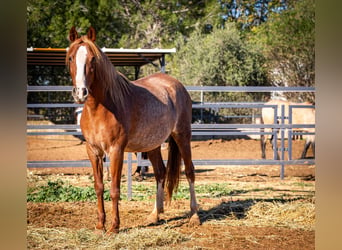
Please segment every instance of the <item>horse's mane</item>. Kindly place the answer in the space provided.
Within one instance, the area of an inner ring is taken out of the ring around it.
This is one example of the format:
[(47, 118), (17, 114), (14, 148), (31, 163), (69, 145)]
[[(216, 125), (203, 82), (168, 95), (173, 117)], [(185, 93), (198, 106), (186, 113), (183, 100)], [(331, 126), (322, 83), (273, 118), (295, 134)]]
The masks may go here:
[(69, 49), (67, 53), (66, 62), (68, 66), (69, 62), (69, 54), (70, 50), (74, 45), (84, 43), (88, 44), (90, 49), (95, 56), (96, 68), (95, 78), (97, 79), (98, 83), (100, 83), (105, 97), (107, 93), (113, 101), (115, 105), (119, 105), (120, 107), (124, 107), (124, 101), (125, 97), (131, 92), (131, 84), (129, 80), (122, 74), (116, 70), (114, 66), (109, 59), (101, 50), (97, 45), (85, 36), (80, 37), (82, 38), (76, 40), (71, 44)]

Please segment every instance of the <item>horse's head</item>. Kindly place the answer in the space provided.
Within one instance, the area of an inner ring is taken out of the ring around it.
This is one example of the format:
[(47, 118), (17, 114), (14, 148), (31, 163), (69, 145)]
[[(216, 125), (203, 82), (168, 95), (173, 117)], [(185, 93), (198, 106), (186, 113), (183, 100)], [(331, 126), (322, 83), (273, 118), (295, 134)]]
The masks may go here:
[(75, 28), (76, 27), (72, 27), (69, 33), (69, 38), (71, 43), (67, 53), (66, 62), (69, 67), (70, 74), (72, 79), (73, 85), (72, 95), (76, 103), (84, 103), (89, 93), (90, 86), (94, 80), (95, 65), (96, 63), (96, 57), (99, 57), (99, 52), (94, 43), (96, 37), (94, 28), (90, 27), (86, 36), (80, 37)]

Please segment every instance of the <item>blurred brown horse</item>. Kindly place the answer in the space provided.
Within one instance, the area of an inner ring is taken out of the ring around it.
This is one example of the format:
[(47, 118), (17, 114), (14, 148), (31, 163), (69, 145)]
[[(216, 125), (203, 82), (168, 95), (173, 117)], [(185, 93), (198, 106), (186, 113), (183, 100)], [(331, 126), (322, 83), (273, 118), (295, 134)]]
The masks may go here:
[[(105, 224), (106, 216), (103, 197), (104, 188), (103, 179), (103, 154), (109, 155), (111, 179), (110, 195), (112, 203), (112, 223), (108, 231), (118, 233), (120, 222), (118, 204), (120, 197), (120, 183), (124, 156), (124, 152), (146, 152), (152, 164), (157, 184), (157, 191), (155, 207), (147, 220), (150, 223), (156, 223), (164, 209), (163, 202), (164, 188), (166, 184), (167, 202), (171, 201), (173, 190), (177, 188), (179, 181), (181, 158), (184, 162), (186, 176), (189, 183), (191, 199), (190, 204), (191, 213), (190, 224), (200, 224), (198, 213), (198, 207), (195, 195), (194, 184), (195, 178), (190, 146), (191, 132), (192, 105), (190, 97), (183, 85), (177, 80), (165, 74), (158, 73), (131, 82), (116, 70), (108, 58), (94, 42), (96, 37), (94, 28), (90, 28), (86, 36), (80, 37), (74, 27), (69, 32), (70, 45), (66, 58), (73, 84), (72, 94), (76, 103), (85, 103), (80, 126), (86, 142), (87, 152), (93, 168), (94, 180), (94, 185), (97, 197), (98, 215), (97, 229), (105, 230)], [(160, 146), (169, 137), (169, 151), (167, 167), (163, 163)]]
[[(315, 109), (310, 107), (301, 108), (299, 107), (292, 107), (292, 124), (315, 124)], [(289, 109), (290, 105), (299, 105), (301, 106), (306, 105), (310, 106), (314, 104), (309, 102), (297, 103), (281, 100), (271, 100), (264, 104), (267, 105), (277, 105), (277, 116), (281, 116), (281, 108), (284, 104), (284, 116), (289, 117)], [(275, 110), (271, 107), (266, 107), (262, 109), (262, 118), (261, 122), (264, 124), (274, 124), (274, 114)], [(311, 145), (314, 156), (315, 154), (315, 135), (305, 135), (306, 139), (306, 144), (305, 142), (304, 148), (301, 155), (301, 158), (304, 159), (306, 155), (308, 149)], [(265, 159), (266, 157), (265, 151), (266, 147), (267, 136), (261, 134), (261, 144), (262, 158)], [(295, 128), (295, 127), (291, 130), (299, 132), (300, 131), (314, 133), (316, 128)], [(273, 129), (268, 128), (263, 129), (268, 132)], [(288, 119), (285, 119), (283, 123), (288, 124)], [(280, 119), (278, 119), (275, 124), (280, 123)], [(273, 140), (273, 135), (271, 138), (271, 143)]]

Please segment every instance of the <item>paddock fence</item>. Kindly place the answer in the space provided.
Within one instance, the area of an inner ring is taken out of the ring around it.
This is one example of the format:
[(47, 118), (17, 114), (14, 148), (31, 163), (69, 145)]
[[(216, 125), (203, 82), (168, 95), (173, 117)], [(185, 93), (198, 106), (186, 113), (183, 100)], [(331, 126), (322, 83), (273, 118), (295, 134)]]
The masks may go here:
[[(290, 105), (289, 110), (289, 116), (285, 116), (285, 110), (284, 105), (278, 115), (277, 105), (267, 105), (261, 102), (219, 102), (215, 103), (211, 102), (205, 102), (203, 97), (206, 92), (276, 92), (280, 91), (287, 92), (315, 92), (315, 89), (311, 87), (243, 87), (221, 86), (187, 86), (186, 89), (190, 92), (200, 92), (201, 102), (193, 104), (193, 110), (197, 109), (204, 110), (202, 109), (212, 110), (241, 108), (254, 109), (261, 109), (265, 107), (273, 108), (275, 120), (275, 124), (257, 124), (255, 121), (258, 115), (252, 116), (253, 122), (249, 124), (217, 124), (192, 123), (192, 132), (193, 138), (200, 136), (210, 138), (228, 136), (255, 136), (260, 138), (261, 134), (275, 137), (273, 148), (273, 159), (198, 159), (193, 160), (194, 165), (280, 165), (280, 178), (284, 179), (284, 171), (285, 165), (315, 165), (315, 159), (292, 159), (292, 135), (314, 135), (314, 133), (299, 131), (293, 131), (293, 128), (315, 128), (315, 124), (291, 124), (292, 110), (296, 108), (310, 108), (315, 106), (307, 105)], [(55, 124), (51, 125), (27, 125), (27, 136), (54, 135), (71, 135), (82, 136), (79, 125), (73, 124)], [(27, 161), (27, 168), (72, 167), (90, 167), (91, 165), (89, 160), (81, 161)], [(27, 110), (39, 108), (53, 109), (56, 108), (73, 108), (82, 107), (82, 104), (68, 103), (27, 103)], [(72, 86), (27, 86), (27, 92), (71, 92)], [(150, 161), (141, 159), (141, 154), (138, 153), (136, 161), (132, 159), (132, 153), (128, 153), (127, 158), (124, 163), (128, 165), (128, 172), (132, 173), (132, 164), (145, 165), (151, 165)], [(131, 174), (127, 174), (128, 178), (128, 183), (132, 183), (130, 179)], [(105, 168), (109, 166), (109, 160), (104, 163)], [(268, 132), (262, 130), (266, 128), (273, 129)], [(277, 118), (281, 121), (278, 125), (276, 122)], [(288, 157), (285, 159), (285, 152), (288, 152)], [(285, 144), (286, 138), (288, 142), (286, 147)], [(280, 145), (276, 144), (280, 140)], [(280, 157), (277, 159), (278, 153)]]

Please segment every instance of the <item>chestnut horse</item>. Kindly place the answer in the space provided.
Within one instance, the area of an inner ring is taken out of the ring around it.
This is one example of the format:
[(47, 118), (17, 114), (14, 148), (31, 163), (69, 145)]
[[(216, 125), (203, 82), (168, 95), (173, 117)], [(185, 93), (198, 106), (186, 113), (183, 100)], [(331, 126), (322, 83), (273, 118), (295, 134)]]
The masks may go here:
[[(118, 233), (120, 222), (118, 205), (120, 197), (120, 183), (124, 156), (124, 152), (146, 152), (152, 164), (157, 184), (156, 202), (153, 211), (147, 219), (148, 223), (158, 223), (159, 215), (164, 209), (164, 186), (166, 186), (166, 203), (170, 204), (173, 190), (177, 188), (179, 180), (181, 159), (183, 159), (185, 167), (185, 172), (190, 188), (190, 207), (191, 211), (190, 225), (200, 224), (194, 186), (195, 177), (190, 145), (191, 133), (192, 103), (189, 95), (183, 85), (177, 80), (165, 74), (158, 73), (131, 82), (124, 76), (116, 71), (109, 59), (94, 42), (96, 37), (95, 30), (91, 27), (86, 35), (80, 37), (73, 26), (69, 33), (70, 45), (66, 57), (66, 62), (69, 68), (73, 84), (72, 94), (76, 103), (85, 103), (80, 126), (85, 139), (87, 152), (92, 165), (94, 177), (94, 185), (97, 197), (98, 219), (96, 228), (105, 231), (106, 216), (103, 197), (104, 188), (103, 179), (103, 157), (106, 153), (110, 159), (110, 170), (111, 178), (110, 195), (112, 203), (112, 223), (108, 232)], [(160, 145), (169, 137), (169, 149), (167, 167), (163, 163)]]
[[(138, 165), (136, 170), (135, 171), (132, 175), (132, 176), (136, 174), (134, 173), (138, 173), (138, 180), (144, 180), (145, 178), (146, 173), (148, 170), (148, 166), (142, 166)], [(82, 115), (83, 107), (79, 107), (75, 109), (74, 114), (74, 115), (76, 122), (77, 125), (80, 125)], [(147, 153), (146, 152), (142, 152), (141, 155), (141, 159), (146, 160), (148, 159)], [(110, 181), (110, 173), (108, 165), (107, 167), (107, 175), (106, 180)], [(81, 140), (81, 142), (82, 144), (84, 140), (83, 136), (81, 136), (77, 135), (75, 136)], [(81, 129), (76, 129), (77, 132), (81, 132)], [(106, 157), (104, 157), (104, 162), (106, 161)], [(136, 151), (135, 155), (138, 156)]]
[[(315, 124), (315, 109), (307, 107), (303, 108), (297, 107), (292, 107), (292, 124)], [(281, 116), (281, 108), (284, 104), (284, 116), (289, 118), (289, 105), (314, 105), (309, 102), (297, 103), (281, 100), (271, 100), (264, 104), (267, 105), (277, 105), (277, 116)], [(275, 110), (271, 107), (262, 108), (262, 117), (261, 122), (264, 124), (274, 124), (274, 114)], [(315, 155), (315, 135), (305, 135), (306, 139), (305, 145), (300, 158), (304, 159), (306, 155), (308, 149), (311, 145), (313, 153)], [(262, 158), (265, 159), (266, 157), (265, 153), (266, 147), (267, 136), (261, 134), (261, 144)], [(314, 133), (316, 128), (293, 128), (292, 131), (300, 131)], [(284, 122), (285, 124), (289, 124), (288, 119), (285, 119)], [(271, 131), (273, 129), (267, 128), (261, 130)], [(275, 122), (280, 124), (280, 118)], [(270, 141), (273, 142), (273, 135)]]

